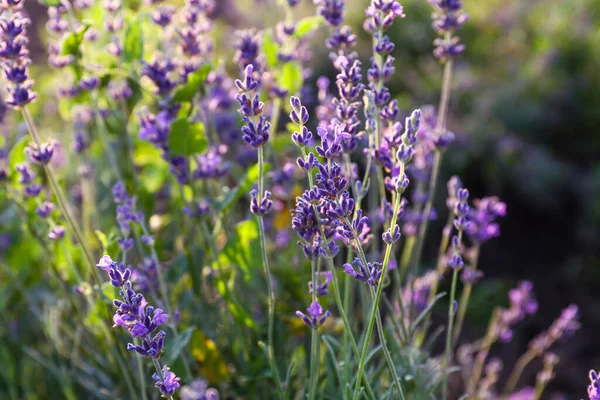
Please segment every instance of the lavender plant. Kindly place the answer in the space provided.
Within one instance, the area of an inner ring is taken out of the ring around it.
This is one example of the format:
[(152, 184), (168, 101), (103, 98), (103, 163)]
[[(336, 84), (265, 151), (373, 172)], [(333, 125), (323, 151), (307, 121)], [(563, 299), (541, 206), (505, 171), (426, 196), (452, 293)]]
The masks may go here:
[[(447, 210), (434, 208), (444, 153), (453, 151), (454, 134), (448, 129), (455, 60), (467, 49), (456, 34), (468, 19), (460, 0), (433, 0), (434, 57), (443, 65), (439, 107), (420, 105), (395, 93), (397, 60), (402, 53), (393, 22), (412, 17), (397, 0), (359, 1), (364, 33), (351, 28), (350, 5), (341, 0), (255, 2), (258, 14), (270, 11), (260, 27), (247, 12), (239, 25), (230, 21), (231, 3), (208, 0), (187, 0), (183, 3), (46, 0), (48, 65), (34, 68), (28, 51), (34, 17), (26, 17), (22, 0), (0, 0), (0, 59), (3, 101), (0, 105), (0, 205), (0, 226), (8, 232), (0, 236), (0, 269), (14, 313), (2, 304), (0, 311), (28, 329), (22, 339), (11, 325), (0, 328), (2, 343), (14, 343), (36, 362), (19, 366), (19, 371), (52, 372), (43, 393), (61, 393), (67, 398), (215, 400), (219, 398), (307, 399), (505, 399), (540, 399), (557, 371), (559, 343), (579, 330), (579, 307), (570, 304), (549, 328), (534, 338), (503, 382), (502, 369), (510, 364), (496, 357), (496, 347), (514, 345), (520, 323), (541, 309), (529, 280), (508, 291), (508, 305), (493, 309), (484, 337), (463, 336), (486, 266), (479, 262), (486, 244), (499, 236), (507, 205), (497, 197), (474, 198), (456, 175), (448, 181)], [(9, 372), (1, 372), (0, 398), (37, 398), (41, 395), (14, 379), (18, 353), (7, 347), (0, 355)], [(430, 221), (448, 212), (433, 269), (422, 259)], [(524, 372), (536, 358), (542, 361), (534, 382), (520, 386)], [(322, 51), (336, 76), (316, 76)], [(590, 371), (589, 399), (600, 399), (598, 375)]]

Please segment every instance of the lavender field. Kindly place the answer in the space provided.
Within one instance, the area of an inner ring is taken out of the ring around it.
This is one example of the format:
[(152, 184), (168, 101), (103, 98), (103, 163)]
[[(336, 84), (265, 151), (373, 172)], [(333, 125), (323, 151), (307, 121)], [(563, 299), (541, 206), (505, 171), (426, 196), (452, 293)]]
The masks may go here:
[(600, 399), (600, 316), (600, 46), (600, 3), (596, 0), (243, 0), (0, 0), (0, 399), (121, 399), (125, 400), (322, 399), (483, 400)]

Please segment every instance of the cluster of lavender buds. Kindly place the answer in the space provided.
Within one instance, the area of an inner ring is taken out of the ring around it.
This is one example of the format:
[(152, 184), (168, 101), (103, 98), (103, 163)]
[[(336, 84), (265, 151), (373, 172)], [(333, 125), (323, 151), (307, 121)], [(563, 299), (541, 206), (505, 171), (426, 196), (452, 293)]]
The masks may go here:
[(219, 400), (219, 394), (217, 390), (213, 388), (209, 388), (207, 382), (203, 379), (196, 379), (189, 384), (181, 387), (179, 394), (182, 400)]
[[(127, 252), (134, 246), (135, 242), (133, 237), (131, 237), (132, 225), (143, 225), (144, 216), (142, 212), (136, 209), (136, 201), (135, 197), (130, 197), (125, 186), (121, 181), (120, 183), (115, 184), (112, 191), (114, 200), (117, 205), (117, 215), (116, 219), (124, 236), (118, 239), (119, 244), (123, 252)], [(154, 237), (145, 233), (141, 239), (144, 244), (148, 246), (152, 246), (154, 242)]]
[(598, 375), (598, 373), (593, 370), (592, 369), (589, 373), (590, 384), (587, 389), (588, 393), (589, 400), (600, 400), (600, 379)]
[[(370, 5), (366, 10), (367, 19), (364, 24), (364, 29), (373, 36), (373, 48), (374, 54), (371, 60), (371, 66), (368, 71), (369, 88), (371, 100), (376, 108), (380, 110), (386, 107), (390, 100), (390, 93), (384, 82), (389, 80), (395, 71), (393, 64), (394, 58), (389, 55), (394, 49), (394, 45), (389, 38), (384, 32), (391, 27), (395, 19), (404, 17), (403, 8), (396, 0), (373, 0)], [(376, 126), (380, 125), (379, 117), (385, 118), (390, 117), (395, 118), (395, 112), (388, 112), (375, 115), (368, 115), (368, 119), (375, 119)], [(379, 146), (379, 137), (375, 137), (376, 150)]]
[(246, 144), (253, 148), (258, 148), (264, 145), (268, 141), (269, 137), (270, 124), (267, 118), (263, 114), (265, 104), (260, 99), (257, 91), (260, 82), (254, 78), (255, 70), (253, 64), (249, 64), (245, 67), (243, 80), (236, 80), (235, 83), (239, 91), (236, 98), (240, 106), (239, 111), (245, 124), (242, 129), (242, 138)]
[(316, 301), (311, 302), (311, 306), (306, 309), (308, 315), (307, 315), (300, 311), (296, 311), (296, 314), (305, 324), (313, 329), (315, 329), (322, 325), (325, 321), (332, 314), (328, 311), (324, 311), (321, 305)]
[(461, 0), (429, 0), (434, 7), (433, 22), (433, 29), (441, 36), (434, 41), (435, 48), (434, 52), (434, 56), (444, 62), (449, 59), (457, 56), (463, 53), (466, 47), (465, 45), (460, 43), (460, 39), (454, 35), (455, 31), (462, 27), (468, 19), (468, 15), (462, 11), (463, 5)]
[(478, 244), (485, 242), (500, 235), (499, 225), (495, 222), (497, 218), (506, 216), (506, 204), (502, 202), (496, 197), (485, 197), (487, 198), (477, 199), (473, 202), (474, 207), (469, 210), (468, 217), (469, 223), (466, 232), (473, 243)]
[(500, 313), (497, 329), (497, 334), (500, 340), (505, 343), (510, 342), (513, 336), (513, 332), (512, 327), (523, 319), (527, 315), (532, 315), (536, 313), (538, 309), (538, 303), (533, 296), (533, 284), (527, 280), (519, 283), (518, 287), (514, 288), (509, 291), (509, 295), (510, 307), (507, 309), (502, 309)]
[(119, 32), (123, 29), (124, 23), (121, 10), (123, 5), (121, 0), (103, 0), (102, 5), (106, 13), (104, 27), (106, 31), (110, 33), (111, 38), (110, 42), (106, 47), (106, 51), (114, 56), (119, 57), (122, 55), (122, 44), (119, 37)]
[(3, 77), (8, 84), (6, 88), (7, 96), (5, 100), (5, 104), (14, 109), (19, 109), (34, 100), (37, 96), (31, 89), (33, 82), (29, 77), (28, 67), (31, 61), (27, 47), (28, 43), (26, 35), (27, 26), (31, 23), (30, 19), (24, 17), (21, 11), (22, 7), (22, 0), (2, 0), (0, 3), (0, 9), (4, 10), (3, 14), (0, 18), (0, 67), (3, 72)]
[(329, 24), (334, 27), (341, 25), (344, 19), (345, 6), (345, 2), (342, 0), (313, 0), (317, 6), (317, 10), (318, 14), (322, 16), (327, 22)]
[(436, 271), (429, 271), (422, 276), (415, 278), (411, 284), (406, 286), (403, 292), (403, 302), (405, 306), (412, 305), (417, 312), (424, 310), (429, 305), (431, 289), (434, 284), (439, 278)]
[(540, 355), (548, 351), (553, 344), (562, 340), (574, 334), (575, 331), (579, 329), (580, 325), (579, 321), (579, 307), (573, 304), (562, 310), (560, 317), (555, 320), (548, 330), (535, 337), (530, 343), (529, 347), (536, 355)]
[(141, 344), (128, 343), (127, 347), (128, 351), (134, 351), (143, 356), (151, 358), (156, 368), (152, 378), (156, 381), (155, 385), (164, 396), (169, 397), (173, 395), (176, 389), (180, 386), (178, 377), (165, 366), (161, 367), (159, 360), (163, 352), (165, 332), (160, 330), (155, 334), (159, 326), (167, 322), (169, 316), (162, 309), (149, 306), (143, 294), (134, 292), (130, 279), (132, 272), (128, 268), (121, 270), (116, 262), (112, 260), (110, 256), (104, 255), (96, 265), (101, 269), (107, 272), (112, 285), (120, 289), (121, 300), (115, 299), (113, 303), (117, 310), (113, 318), (114, 327), (121, 326), (129, 333), (134, 340), (140, 340)]
[(461, 255), (462, 247), (462, 237), (463, 233), (467, 228), (469, 224), (467, 217), (469, 210), (468, 199), (469, 193), (467, 189), (462, 188), (457, 190), (457, 202), (455, 208), (455, 218), (453, 223), (456, 230), (459, 232), (458, 235), (453, 236), (451, 242), (453, 251), (453, 255), (448, 262), (448, 267), (455, 270), (464, 268), (464, 262)]
[[(189, 74), (198, 70), (202, 63), (210, 59), (214, 46), (211, 38), (208, 34), (212, 28), (212, 22), (208, 17), (214, 9), (215, 5), (214, 0), (187, 0), (181, 14), (181, 20), (184, 27), (177, 30), (179, 38), (179, 50), (183, 59), (180, 74), (186, 81)], [(171, 7), (162, 7), (157, 11), (160, 16), (159, 20), (164, 26), (169, 23), (173, 12)]]

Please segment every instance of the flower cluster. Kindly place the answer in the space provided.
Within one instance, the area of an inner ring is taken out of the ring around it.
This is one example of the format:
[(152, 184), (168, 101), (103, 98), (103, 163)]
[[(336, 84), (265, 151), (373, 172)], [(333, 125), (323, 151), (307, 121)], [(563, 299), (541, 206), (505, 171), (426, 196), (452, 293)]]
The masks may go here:
[(593, 370), (592, 369), (589, 373), (590, 384), (587, 389), (588, 393), (589, 400), (600, 400), (600, 379), (598, 375), (598, 373)]
[(464, 52), (466, 46), (460, 43), (460, 39), (453, 35), (468, 19), (468, 15), (462, 11), (463, 5), (461, 0), (429, 0), (434, 7), (433, 20), (433, 28), (441, 36), (434, 41), (435, 48), (434, 52), (434, 56), (444, 62), (450, 58), (456, 57)]
[[(117, 216), (116, 218), (123, 235), (118, 241), (121, 248), (125, 253), (133, 247), (135, 242), (133, 237), (131, 237), (132, 227), (138, 225), (143, 228), (144, 220), (144, 216), (142, 211), (137, 210), (135, 197), (130, 197), (125, 186), (122, 182), (119, 182), (113, 186), (113, 196), (114, 200), (117, 205)], [(145, 233), (141, 239), (145, 245), (150, 246), (154, 244), (154, 237)]]
[(536, 313), (538, 309), (538, 303), (533, 296), (533, 284), (527, 280), (519, 283), (518, 287), (514, 288), (509, 291), (509, 295), (510, 307), (507, 309), (502, 309), (500, 313), (497, 331), (498, 336), (501, 341), (505, 343), (511, 341), (513, 334), (512, 327), (523, 319), (527, 315), (531, 315)]
[(5, 100), (6, 105), (15, 109), (19, 109), (31, 102), (38, 96), (31, 89), (33, 82), (29, 77), (28, 67), (31, 61), (27, 47), (28, 41), (26, 34), (26, 30), (31, 21), (22, 14), (22, 0), (2, 0), (0, 3), (0, 9), (6, 10), (0, 18), (0, 67), (2, 70), (4, 78), (8, 83), (7, 88), (7, 97)]
[(563, 339), (572, 335), (580, 327), (579, 318), (579, 307), (573, 304), (563, 310), (560, 316), (553, 323), (548, 330), (535, 337), (530, 343), (530, 348), (535, 354), (539, 355), (543, 354), (555, 343)]
[[(161, 330), (155, 333), (159, 327), (167, 322), (168, 316), (162, 309), (149, 306), (143, 294), (135, 292), (130, 281), (132, 272), (128, 268), (123, 270), (119, 269), (118, 264), (112, 260), (110, 256), (106, 255), (100, 259), (97, 266), (108, 273), (112, 285), (120, 289), (121, 300), (115, 299), (113, 303), (117, 310), (113, 318), (114, 327), (120, 326), (128, 332), (133, 339), (138, 339), (142, 344), (128, 343), (127, 347), (128, 351), (135, 351), (141, 355), (158, 360), (162, 354), (164, 345), (165, 332)], [(168, 367), (164, 366), (153, 375), (157, 387), (163, 395), (172, 396), (175, 390), (179, 386), (179, 379)]]
[(259, 86), (259, 81), (254, 78), (254, 67), (251, 63), (245, 67), (243, 80), (236, 80), (235, 83), (239, 91), (236, 98), (240, 106), (239, 112), (242, 116), (245, 125), (242, 129), (242, 138), (250, 147), (255, 148), (263, 146), (269, 138), (270, 123), (266, 117), (262, 115), (265, 104), (260, 99), (257, 90)]

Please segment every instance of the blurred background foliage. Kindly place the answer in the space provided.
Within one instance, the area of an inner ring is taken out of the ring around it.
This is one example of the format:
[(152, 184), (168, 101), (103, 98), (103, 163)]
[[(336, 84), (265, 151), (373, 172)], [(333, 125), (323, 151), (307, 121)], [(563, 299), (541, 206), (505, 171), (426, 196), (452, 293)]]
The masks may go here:
[[(436, 203), (439, 208), (444, 207), (445, 183), (451, 175), (458, 174), (474, 196), (497, 195), (508, 205), (508, 217), (501, 221), (502, 236), (483, 247), (480, 264), (488, 279), (478, 285), (469, 312), (469, 320), (463, 340), (472, 340), (481, 336), (493, 306), (506, 301), (506, 290), (522, 279), (533, 280), (541, 308), (536, 317), (522, 324), (510, 346), (502, 346), (499, 354), (509, 367), (537, 332), (544, 330), (567, 304), (575, 303), (580, 306), (583, 327), (574, 339), (556, 348), (561, 361), (548, 393), (562, 393), (569, 399), (583, 397), (587, 381), (587, 369), (600, 367), (600, 343), (596, 340), (600, 327), (600, 195), (600, 0), (465, 0), (465, 8), (471, 18), (460, 34), (468, 49), (456, 65), (450, 108), (449, 126), (458, 139), (445, 158)], [(431, 9), (426, 0), (407, 0), (403, 2), (407, 17), (394, 25), (389, 34), (395, 43), (396, 74), (389, 87), (405, 112), (425, 104), (437, 104), (441, 82), (441, 68), (431, 54), (434, 33), (430, 26)], [(232, 28), (268, 27), (282, 17), (273, 11), (272, 0), (218, 0), (216, 16), (226, 22), (216, 24), (217, 54), (227, 54), (233, 35)], [(32, 30), (32, 55), (38, 69), (38, 82), (44, 82), (46, 55), (44, 48), (45, 9), (32, 1), (26, 3), (36, 29)], [(365, 64), (370, 51), (370, 38), (362, 28), (367, 0), (348, 0), (347, 22), (359, 36), (358, 53)], [(315, 79), (321, 75), (334, 76), (335, 72), (322, 44), (327, 33), (322, 30), (313, 39), (312, 75), (305, 81), (315, 97)], [(436, 254), (443, 221), (437, 221), (427, 242), (424, 261), (431, 266)], [(147, 173), (156, 177), (154, 193), (167, 173), (166, 166), (158, 166)], [(313, 3), (304, 0), (298, 12), (303, 16), (314, 13)], [(532, 382), (540, 366), (534, 362), (522, 380)], [(1, 301), (11, 304), (15, 300), (2, 296)], [(52, 92), (51, 88), (38, 85), (38, 90)], [(51, 109), (55, 104), (37, 104)], [(5, 359), (2, 365), (12, 365)]]

